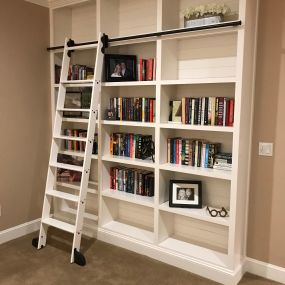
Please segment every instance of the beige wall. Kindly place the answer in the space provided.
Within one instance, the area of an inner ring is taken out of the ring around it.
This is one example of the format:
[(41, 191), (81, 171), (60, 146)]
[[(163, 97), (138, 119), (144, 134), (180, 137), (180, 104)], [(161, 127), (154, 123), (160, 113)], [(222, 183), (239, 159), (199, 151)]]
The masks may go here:
[[(285, 0), (260, 0), (260, 11), (257, 58), (257, 70), (255, 104), (252, 157), (251, 181), (249, 211), (248, 238), (248, 244), (247, 253), (249, 257), (280, 266), (285, 267), (285, 156), (285, 125), (284, 121), (285, 111)], [(270, 142), (274, 142), (274, 157), (269, 157), (258, 156), (258, 141)]]
[(49, 22), (48, 9), (19, 0), (1, 0), (0, 15), (0, 99), (0, 128), (1, 132), (0, 145), (0, 202), (2, 206), (2, 215), (0, 219), (0, 231), (40, 217), (45, 183), (49, 151), (50, 133), (49, 66), (49, 57), (46, 48), (49, 43)]

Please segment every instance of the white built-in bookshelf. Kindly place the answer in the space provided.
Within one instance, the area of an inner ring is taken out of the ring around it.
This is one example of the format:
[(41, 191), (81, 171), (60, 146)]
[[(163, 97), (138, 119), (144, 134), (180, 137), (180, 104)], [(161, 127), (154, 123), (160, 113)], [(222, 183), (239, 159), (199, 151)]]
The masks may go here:
[[(241, 275), (245, 249), (248, 186), (255, 55), (255, 36), (258, 0), (226, 0), (214, 2), (224, 2), (236, 13), (225, 20), (242, 20), (241, 26), (199, 31), (168, 36), (117, 42), (110, 45), (106, 52), (113, 54), (127, 54), (145, 58), (156, 58), (156, 81), (116, 82), (103, 82), (100, 103), (100, 111), (97, 125), (99, 149), (98, 155), (93, 155), (92, 160), (86, 217), (84, 227), (85, 233), (96, 237), (101, 240), (135, 251), (204, 276), (225, 284), (236, 284)], [(63, 45), (65, 38), (71, 38), (76, 42), (95, 41), (100, 31), (107, 34), (110, 38), (184, 27), (180, 11), (187, 7), (212, 2), (208, 0), (111, 0), (77, 1), (73, 0), (59, 1), (53, 0), (50, 9), (51, 29), (50, 46)], [(187, 125), (168, 122), (170, 100), (180, 100), (186, 96), (191, 97), (221, 96), (235, 99), (234, 127)], [(167, 140), (171, 137), (198, 138), (221, 143), (223, 152), (233, 152), (233, 166), (231, 171), (185, 166), (174, 165), (167, 162)], [(156, 99), (156, 121), (151, 123), (144, 122), (116, 121), (106, 120), (105, 114), (111, 97), (147, 97)], [(110, 169), (114, 165), (153, 171), (155, 178), (155, 192), (153, 197), (148, 197), (110, 190)], [(110, 135), (115, 132), (138, 133), (152, 135), (155, 145), (155, 162), (110, 155)], [(203, 202), (203, 209), (169, 208), (169, 183), (170, 179), (195, 180), (202, 180)], [(72, 55), (72, 63), (94, 66), (95, 58), (95, 49), (75, 51)], [(54, 109), (59, 85), (54, 82), (54, 64), (61, 65), (62, 50), (51, 51), (52, 105)], [(63, 219), (72, 220), (75, 215), (75, 203), (57, 203), (54, 213)], [(210, 216), (205, 209), (206, 205), (229, 208), (230, 216), (225, 218)], [(64, 118), (63, 123), (73, 128), (79, 127), (88, 122), (84, 118)], [(78, 184), (72, 183), (72, 191), (78, 191)], [(92, 82), (85, 81), (85, 86), (92, 86)], [(71, 186), (59, 182), (60, 187)], [(70, 154), (66, 150), (61, 153)]]

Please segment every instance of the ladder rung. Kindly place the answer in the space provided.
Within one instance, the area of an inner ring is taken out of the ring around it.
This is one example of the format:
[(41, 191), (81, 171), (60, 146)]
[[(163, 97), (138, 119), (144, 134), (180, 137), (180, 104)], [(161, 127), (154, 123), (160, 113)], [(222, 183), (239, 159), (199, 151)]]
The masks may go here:
[(74, 195), (67, 193), (56, 190), (48, 190), (46, 193), (47, 195), (59, 198), (70, 201), (74, 202), (78, 202), (79, 200), (79, 196)]
[(57, 111), (63, 112), (67, 111), (65, 112), (90, 112), (90, 109), (83, 109), (69, 108), (58, 108)]
[(52, 162), (54, 163), (50, 163), (50, 166), (64, 169), (76, 171), (81, 172), (83, 172), (83, 167), (81, 166), (74, 165), (61, 163), (57, 162)]
[(42, 220), (42, 223), (55, 227), (59, 229), (61, 229), (67, 232), (74, 233), (75, 233), (75, 226), (68, 223), (64, 222), (51, 218), (47, 218)]
[(85, 118), (77, 118), (73, 117), (75, 118), (71, 117), (64, 117), (63, 116), (62, 121), (67, 122), (71, 122), (84, 123), (88, 123), (89, 121), (89, 119)]
[(83, 142), (87, 142), (87, 138), (85, 137), (78, 137), (72, 136), (58, 135), (54, 135), (54, 138), (59, 139), (68, 140), (79, 141)]
[[(58, 186), (67, 187), (65, 188), (73, 189), (79, 191), (80, 189), (80, 182), (63, 182), (57, 181), (56, 184)], [(90, 186), (89, 187), (87, 190), (87, 192), (93, 194), (97, 194), (98, 192), (97, 190), (90, 188), (91, 185), (95, 185), (95, 186), (99, 184), (95, 182), (93, 183), (89, 181)]]
[(77, 151), (65, 150), (60, 150), (59, 153), (62, 154), (73, 156), (82, 157), (84, 157), (85, 153), (86, 152), (81, 151)]
[(62, 81), (61, 84), (65, 85), (67, 87), (93, 87), (93, 80), (69, 80), (67, 81)]

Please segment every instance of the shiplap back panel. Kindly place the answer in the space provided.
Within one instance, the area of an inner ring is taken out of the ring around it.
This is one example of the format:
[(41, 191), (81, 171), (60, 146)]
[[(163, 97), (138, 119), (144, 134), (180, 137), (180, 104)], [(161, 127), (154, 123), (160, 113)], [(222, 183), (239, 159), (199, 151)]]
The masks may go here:
[(72, 36), (71, 24), (72, 20), (72, 9), (68, 8), (63, 8), (61, 9), (55, 10), (53, 15), (54, 23), (53, 27), (54, 27), (53, 31), (54, 35), (54, 43), (53, 43), (55, 46), (60, 45), (64, 45), (64, 42), (65, 38), (68, 38)]
[(178, 79), (197, 78), (209, 78), (230, 77), (234, 77), (236, 74), (236, 35), (231, 34), (227, 35), (220, 35), (213, 37), (205, 37), (193, 40), (191, 39), (179, 40), (177, 49), (178, 71)]
[(124, 202), (119, 201), (118, 204), (118, 220), (131, 225), (140, 227), (144, 229), (153, 230), (154, 222), (154, 213), (153, 209), (146, 207), (140, 206), (135, 204)]
[(94, 40), (93, 41), (97, 40), (96, 16), (96, 2), (88, 2), (87, 4), (83, 4), (79, 6), (76, 6), (76, 9), (72, 9), (72, 39), (78, 42), (90, 41)]
[(225, 180), (206, 177), (198, 177), (194, 175), (190, 175), (186, 174), (178, 173), (173, 174), (173, 173), (166, 171), (164, 172), (168, 174), (163, 175), (165, 185), (166, 185), (165, 189), (160, 189), (167, 192), (167, 198), (164, 202), (168, 200), (169, 187), (169, 179), (186, 180), (200, 180), (202, 183), (202, 200), (203, 206), (207, 206), (219, 208), (224, 207), (229, 210), (230, 205), (231, 183), (230, 181)]
[(179, 237), (185, 241), (198, 245), (204, 246), (210, 248), (221, 249), (222, 252), (227, 251), (228, 241), (228, 229), (227, 227), (202, 221), (197, 220), (183, 216), (175, 215), (174, 222), (174, 236)]
[(157, 15), (157, 1), (155, 0), (133, 1), (135, 0), (120, 0), (120, 4), (118, 14), (119, 12), (119, 35), (131, 35), (141, 33), (154, 32), (157, 28), (157, 21), (156, 23)]

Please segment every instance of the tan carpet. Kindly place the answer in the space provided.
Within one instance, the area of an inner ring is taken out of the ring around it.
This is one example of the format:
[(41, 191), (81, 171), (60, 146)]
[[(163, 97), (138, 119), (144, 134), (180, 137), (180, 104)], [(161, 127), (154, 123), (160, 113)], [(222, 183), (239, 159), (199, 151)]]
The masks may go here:
[[(116, 247), (96, 240), (88, 240), (84, 239), (82, 247), (88, 264), (84, 267), (69, 263), (71, 236), (56, 230), (50, 229), (48, 244), (43, 250), (37, 250), (31, 245), (31, 241), (37, 234), (33, 234), (11, 241), (0, 246), (0, 285), (7, 285), (33, 285), (63, 285), (83, 284), (108, 285), (210, 285), (219, 284), (190, 273), (121, 248)], [(262, 279), (252, 275), (247, 274), (243, 279), (240, 284), (249, 285), (260, 285), (279, 284), (274, 282)]]

